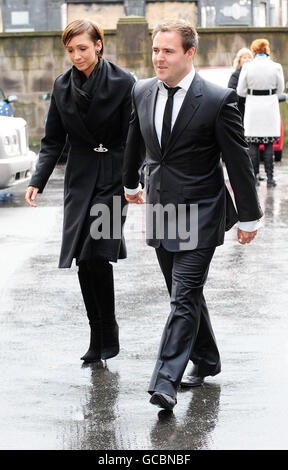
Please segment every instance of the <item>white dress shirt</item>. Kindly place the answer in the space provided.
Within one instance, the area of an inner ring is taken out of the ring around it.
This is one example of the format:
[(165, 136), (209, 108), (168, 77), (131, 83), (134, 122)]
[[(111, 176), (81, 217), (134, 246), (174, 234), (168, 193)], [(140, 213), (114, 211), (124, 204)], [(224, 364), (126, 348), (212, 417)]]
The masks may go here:
[[(172, 114), (171, 125), (171, 130), (172, 130), (185, 97), (188, 90), (192, 82), (195, 75), (195, 70), (193, 66), (191, 72), (182, 79), (176, 86), (182, 88), (174, 94)], [(168, 91), (164, 86), (163, 82), (159, 80), (158, 85), (159, 89), (156, 102), (154, 122), (156, 131), (160, 146), (161, 146), (161, 140), (162, 128), (164, 112), (168, 95)]]
[[(174, 95), (172, 114), (171, 125), (171, 130), (172, 130), (185, 97), (188, 90), (194, 78), (195, 74), (195, 69), (193, 65), (191, 71), (176, 85), (182, 89), (177, 91)], [(160, 146), (161, 146), (161, 138), (163, 119), (164, 112), (166, 103), (168, 96), (168, 91), (164, 86), (163, 82), (159, 80), (158, 83), (159, 90), (157, 96), (155, 111), (154, 122), (157, 135)], [(260, 223), (259, 219), (254, 221), (246, 222), (238, 222), (238, 227), (242, 230), (250, 232), (258, 229)], [(133, 195), (137, 194), (142, 187), (140, 183), (138, 187), (134, 189), (124, 187), (125, 193), (129, 195)]]
[[(158, 80), (158, 91), (155, 110), (154, 123), (156, 131), (160, 146), (161, 148), (161, 138), (163, 119), (165, 107), (168, 96), (168, 92), (161, 80)], [(174, 96), (172, 113), (171, 126), (172, 130), (175, 122), (187, 92), (192, 82), (195, 75), (195, 69), (192, 65), (192, 71), (187, 75), (176, 85), (182, 88), (176, 92)], [(134, 189), (124, 187), (125, 192), (129, 195), (135, 195), (141, 188), (140, 182), (138, 187)]]

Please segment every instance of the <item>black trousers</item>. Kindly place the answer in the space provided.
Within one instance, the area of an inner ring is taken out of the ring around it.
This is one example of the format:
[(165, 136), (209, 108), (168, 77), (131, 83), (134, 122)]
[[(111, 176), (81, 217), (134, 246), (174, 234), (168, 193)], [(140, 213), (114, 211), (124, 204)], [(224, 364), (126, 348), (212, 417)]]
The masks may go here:
[(199, 376), (215, 375), (221, 371), (220, 357), (203, 293), (203, 288), (206, 281), (210, 264), (215, 248), (176, 252), (169, 252), (161, 246), (155, 250), (165, 279), (170, 296), (171, 311), (165, 326), (162, 336), (156, 364), (151, 379), (148, 390), (151, 394), (156, 391), (170, 395), (175, 396), (189, 359), (197, 366)]
[(115, 313), (115, 301), (114, 288), (113, 267), (108, 260), (98, 258), (87, 261), (81, 261), (79, 264), (78, 276), (83, 299), (86, 309), (89, 322), (91, 326), (101, 329), (107, 327), (112, 327), (116, 324)]

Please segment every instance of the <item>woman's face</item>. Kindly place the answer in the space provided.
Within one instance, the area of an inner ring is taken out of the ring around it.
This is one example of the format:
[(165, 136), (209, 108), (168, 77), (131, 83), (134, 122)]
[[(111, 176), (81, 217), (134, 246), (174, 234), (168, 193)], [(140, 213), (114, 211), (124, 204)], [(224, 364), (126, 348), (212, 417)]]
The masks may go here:
[(249, 62), (253, 59), (252, 58), (249, 54), (243, 54), (245, 55), (241, 56), (240, 61), (240, 65), (241, 67), (244, 63)]
[(73, 65), (80, 71), (84, 73), (87, 78), (91, 73), (98, 61), (98, 56), (95, 50), (101, 50), (102, 46), (101, 40), (98, 40), (96, 44), (92, 41), (87, 33), (83, 33), (73, 37), (66, 45), (66, 49), (69, 57)]

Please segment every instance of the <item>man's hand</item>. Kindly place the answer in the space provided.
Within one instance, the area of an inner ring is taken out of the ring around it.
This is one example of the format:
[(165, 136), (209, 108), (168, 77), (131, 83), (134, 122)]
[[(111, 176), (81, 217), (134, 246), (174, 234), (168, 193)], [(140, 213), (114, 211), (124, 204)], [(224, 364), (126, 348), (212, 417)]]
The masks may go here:
[(242, 244), (250, 243), (255, 237), (257, 233), (257, 230), (250, 232), (245, 231), (238, 228), (238, 230), (237, 234), (239, 243)]
[(25, 197), (26, 203), (33, 207), (37, 207), (36, 203), (34, 202), (36, 198), (37, 194), (39, 190), (39, 188), (31, 186), (29, 186), (26, 193)]
[(145, 201), (142, 196), (143, 194), (143, 190), (141, 189), (134, 195), (130, 195), (126, 193), (125, 192), (125, 197), (128, 202), (131, 203), (141, 204), (145, 204)]

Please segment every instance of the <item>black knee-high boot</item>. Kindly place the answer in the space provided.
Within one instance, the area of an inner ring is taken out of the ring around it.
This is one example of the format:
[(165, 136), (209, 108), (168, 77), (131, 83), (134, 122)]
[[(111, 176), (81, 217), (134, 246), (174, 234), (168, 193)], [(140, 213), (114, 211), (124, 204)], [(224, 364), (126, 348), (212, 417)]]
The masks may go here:
[(78, 276), (82, 294), (83, 299), (85, 306), (90, 327), (90, 343), (89, 347), (87, 351), (81, 358), (85, 362), (95, 362), (101, 360), (102, 339), (101, 324), (101, 320), (99, 312), (95, 303), (93, 293), (91, 287), (90, 277), (90, 273), (86, 263), (80, 263), (78, 272)]
[(115, 305), (114, 284), (113, 267), (107, 260), (92, 260), (89, 264), (92, 273), (93, 291), (96, 304), (100, 313), (102, 329), (102, 336), (101, 359), (107, 359), (116, 356), (119, 352), (119, 328), (115, 316)]
[[(115, 314), (114, 281), (113, 276), (113, 267), (108, 261), (100, 259), (95, 259), (88, 262), (83, 262), (79, 264), (79, 273), (85, 285), (82, 287), (80, 282), (82, 293), (84, 300), (91, 329), (91, 344), (94, 339), (94, 347), (89, 348), (86, 354), (90, 351), (87, 358), (90, 358), (94, 351), (96, 357), (98, 356), (100, 347), (100, 355), (101, 359), (107, 359), (116, 356), (119, 352), (119, 329), (116, 321)], [(82, 357), (86, 360), (85, 355)]]

